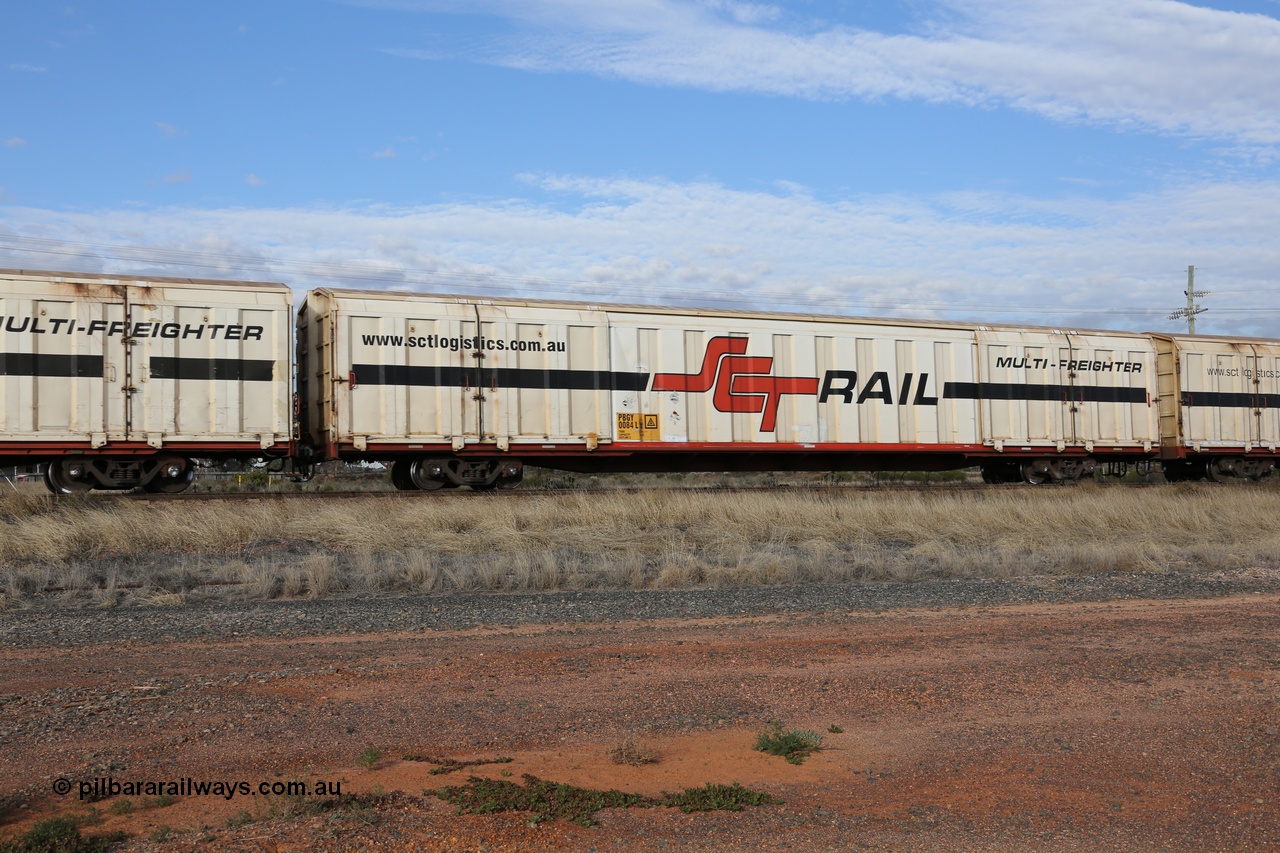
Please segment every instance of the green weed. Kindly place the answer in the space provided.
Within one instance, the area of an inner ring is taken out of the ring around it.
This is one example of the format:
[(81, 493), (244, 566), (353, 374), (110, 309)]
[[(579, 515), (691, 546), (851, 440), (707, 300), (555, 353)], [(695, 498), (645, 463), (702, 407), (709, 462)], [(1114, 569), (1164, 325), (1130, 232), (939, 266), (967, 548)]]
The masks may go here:
[(0, 842), (0, 853), (104, 853), (112, 846), (125, 839), (125, 833), (119, 833), (103, 836), (82, 837), (75, 819), (60, 817), (38, 822), (16, 842)]
[(678, 808), (685, 813), (707, 811), (740, 811), (746, 806), (781, 804), (780, 800), (766, 793), (749, 790), (737, 783), (730, 785), (708, 783), (700, 788), (691, 788), (676, 794), (664, 792), (661, 805)]
[(456, 805), (460, 814), (494, 814), (502, 812), (519, 811), (533, 813), (529, 823), (535, 824), (554, 819), (563, 819), (582, 826), (595, 826), (594, 813), (605, 808), (649, 807), (660, 806), (678, 808), (686, 812), (718, 810), (739, 810), (748, 805), (774, 804), (780, 801), (767, 794), (751, 791), (737, 784), (729, 786), (713, 784), (673, 794), (665, 792), (658, 798), (615, 790), (600, 791), (542, 780), (529, 774), (523, 774), (524, 786), (513, 782), (472, 777), (462, 786), (451, 786), (423, 792)]
[(501, 764), (510, 763), (514, 760), (509, 757), (501, 757), (493, 759), (464, 760), (407, 754), (402, 759), (406, 761), (422, 762), (440, 765), (428, 771), (430, 775), (442, 775), (466, 768), (491, 764)]
[(163, 794), (152, 798), (143, 798), (139, 806), (143, 809), (155, 809), (164, 808), (172, 805), (178, 800), (174, 795)]
[(781, 722), (771, 722), (766, 729), (757, 738), (753, 749), (771, 754), (784, 757), (788, 763), (799, 765), (814, 752), (821, 748), (822, 737), (812, 730), (800, 730), (796, 729), (784, 730)]

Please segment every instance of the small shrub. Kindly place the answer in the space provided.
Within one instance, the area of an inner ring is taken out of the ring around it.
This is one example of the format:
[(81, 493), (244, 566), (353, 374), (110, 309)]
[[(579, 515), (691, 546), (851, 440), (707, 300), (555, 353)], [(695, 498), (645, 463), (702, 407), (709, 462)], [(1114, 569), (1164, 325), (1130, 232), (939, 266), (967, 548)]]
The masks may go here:
[(0, 853), (103, 853), (126, 837), (123, 832), (104, 836), (82, 837), (77, 826), (77, 822), (71, 818), (59, 817), (37, 823), (19, 841), (0, 844)]
[(837, 734), (843, 733), (843, 728), (835, 724), (831, 724), (828, 729), (828, 733)]
[(226, 827), (232, 829), (247, 825), (254, 822), (254, 817), (248, 810), (243, 810), (230, 817), (226, 822)]
[(164, 808), (173, 805), (177, 800), (175, 796), (167, 794), (163, 794), (152, 798), (143, 798), (141, 802), (141, 808), (146, 809), (155, 809)]
[(782, 801), (768, 794), (749, 790), (737, 783), (730, 785), (708, 783), (700, 788), (690, 788), (675, 794), (664, 792), (661, 799), (662, 805), (675, 807), (686, 813), (698, 811), (715, 811), (719, 810), (740, 811), (746, 806), (780, 804)]
[(529, 823), (535, 824), (560, 817), (581, 826), (594, 826), (593, 814), (603, 808), (652, 805), (650, 799), (638, 794), (630, 794), (615, 790), (601, 791), (545, 781), (529, 774), (523, 774), (524, 786), (508, 781), (471, 777), (465, 786), (452, 786), (424, 792), (456, 805), (460, 814), (492, 814), (511, 811), (525, 811), (534, 813)]
[(815, 731), (792, 729), (784, 731), (781, 722), (773, 722), (758, 736), (754, 746), (756, 750), (783, 757), (788, 763), (799, 765), (814, 752), (821, 748), (822, 738)]
[[(406, 754), (402, 759), (406, 761), (423, 762), (439, 765), (429, 771), (429, 775), (442, 775), (466, 768), (491, 764), (501, 764), (510, 763), (514, 760), (509, 757), (500, 757), (492, 759), (460, 760), (449, 758), (410, 754)], [(504, 775), (510, 775), (510, 773), (504, 771)]]
[(594, 813), (605, 808), (650, 807), (661, 806), (679, 808), (683, 811), (740, 810), (747, 805), (775, 804), (781, 802), (768, 794), (749, 790), (738, 784), (728, 785), (710, 783), (702, 788), (693, 788), (674, 794), (665, 792), (658, 798), (614, 790), (600, 791), (546, 781), (524, 773), (524, 786), (506, 781), (471, 777), (465, 786), (452, 786), (423, 792), (457, 805), (459, 814), (492, 814), (511, 811), (533, 812), (530, 823), (535, 824), (551, 819), (561, 818), (582, 826), (595, 826)]
[(609, 749), (607, 756), (612, 763), (633, 766), (639, 766), (658, 762), (660, 756), (656, 751), (639, 743), (632, 738), (628, 738)]
[(359, 765), (367, 770), (372, 770), (382, 758), (382, 753), (376, 749), (371, 747), (364, 750), (358, 761)]

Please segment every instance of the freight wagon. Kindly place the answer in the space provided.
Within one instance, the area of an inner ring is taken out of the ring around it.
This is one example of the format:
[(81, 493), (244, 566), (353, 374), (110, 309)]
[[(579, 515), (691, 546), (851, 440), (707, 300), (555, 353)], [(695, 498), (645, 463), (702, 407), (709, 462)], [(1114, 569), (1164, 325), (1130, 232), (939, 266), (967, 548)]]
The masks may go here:
[[(1189, 381), (1173, 361), (1218, 345), (1212, 341), (1117, 332), (1068, 330), (505, 299), (485, 299), (324, 289), (308, 293), (298, 318), (298, 362), (302, 441), (320, 458), (392, 460), (392, 480), (401, 489), (514, 487), (527, 464), (578, 471), (935, 470), (980, 466), (987, 482), (1074, 480), (1091, 473), (1099, 462), (1129, 463), (1168, 458), (1181, 476), (1261, 476), (1273, 468), (1279, 423), (1261, 416), (1252, 442), (1240, 443), (1241, 431), (1222, 432), (1226, 409), (1256, 402), (1253, 397), (1170, 393), (1161, 383)], [(1212, 425), (1222, 440), (1197, 438)], [(1191, 407), (1202, 403), (1215, 414), (1207, 419)]]
[(280, 284), (0, 270), (0, 465), (44, 463), (46, 484), (55, 493), (139, 487), (159, 493), (185, 490), (196, 472), (195, 458), (286, 456), (292, 451), (291, 358), (292, 294)]

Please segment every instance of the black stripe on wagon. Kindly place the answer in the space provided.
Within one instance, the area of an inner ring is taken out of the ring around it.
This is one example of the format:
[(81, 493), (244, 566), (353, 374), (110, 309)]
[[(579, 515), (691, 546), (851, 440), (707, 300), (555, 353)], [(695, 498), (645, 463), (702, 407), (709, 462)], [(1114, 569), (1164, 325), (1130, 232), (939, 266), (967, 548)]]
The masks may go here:
[(264, 360), (223, 358), (185, 358), (153, 356), (150, 361), (151, 378), (156, 379), (252, 381), (271, 381), (274, 377), (274, 360)]
[(1182, 391), (1180, 403), (1184, 406), (1194, 406), (1218, 408), (1280, 408), (1280, 394), (1257, 394), (1233, 392)]
[(1123, 387), (1050, 385), (1044, 384), (992, 383), (948, 382), (943, 385), (943, 398), (953, 399), (1070, 402), (1147, 403), (1147, 392), (1145, 388)]
[(104, 374), (104, 358), (98, 355), (51, 354), (39, 353), (0, 353), (0, 375), (19, 376), (68, 377), (78, 377), (101, 378)]
[(485, 387), (544, 388), (575, 390), (610, 390), (643, 391), (648, 387), (650, 377), (648, 373), (617, 373), (606, 371), (572, 370), (545, 370), (521, 368), (495, 368), (481, 371), (481, 385)]
[(356, 364), (351, 367), (358, 385), (398, 385), (440, 387), (488, 387), (581, 390), (614, 390), (643, 391), (649, 386), (649, 373), (620, 373), (605, 371), (515, 368), (468, 368), (448, 366), (420, 366)]

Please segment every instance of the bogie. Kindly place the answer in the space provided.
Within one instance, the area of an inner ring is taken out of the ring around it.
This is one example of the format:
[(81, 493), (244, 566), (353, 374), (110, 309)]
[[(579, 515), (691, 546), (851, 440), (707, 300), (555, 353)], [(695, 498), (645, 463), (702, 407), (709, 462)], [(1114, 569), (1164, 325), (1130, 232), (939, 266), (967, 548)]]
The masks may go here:
[(179, 493), (187, 489), (195, 479), (196, 465), (192, 459), (174, 456), (119, 460), (103, 457), (71, 457), (46, 463), (44, 474), (45, 483), (50, 492), (64, 495), (96, 489), (121, 491), (140, 487), (149, 492), (165, 494)]

